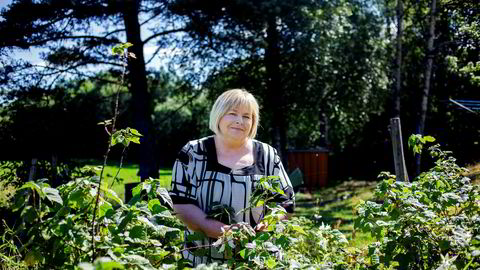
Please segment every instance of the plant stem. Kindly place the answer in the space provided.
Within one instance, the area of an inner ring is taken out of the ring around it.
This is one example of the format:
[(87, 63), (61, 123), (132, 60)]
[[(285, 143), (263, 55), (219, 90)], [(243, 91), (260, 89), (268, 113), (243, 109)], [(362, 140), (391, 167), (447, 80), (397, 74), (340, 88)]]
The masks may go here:
[(124, 52), (124, 54), (121, 58), (124, 63), (121, 78), (121, 83), (116, 85), (116, 94), (114, 110), (114, 115), (112, 120), (111, 131), (108, 137), (108, 146), (106, 152), (104, 156), (104, 160), (98, 183), (97, 191), (92, 220), (92, 235), (91, 239), (92, 245), (92, 256), (91, 261), (94, 262), (96, 256), (95, 237), (97, 233), (96, 228), (95, 220), (96, 218), (96, 214), (100, 200), (101, 188), (103, 176), (104, 171), (107, 164), (108, 156), (110, 152), (112, 145), (111, 143), (112, 137), (115, 132), (115, 126), (118, 115), (119, 114), (118, 109), (120, 88), (124, 83), (124, 79), (126, 72), (126, 62), (128, 58), (127, 52)]
[(113, 178), (112, 182), (109, 187), (109, 189), (111, 189), (117, 179), (121, 169), (122, 169), (123, 164), (123, 160), (126, 152), (127, 147), (125, 146), (122, 151), (121, 157), (120, 158), (119, 167), (114, 178)]

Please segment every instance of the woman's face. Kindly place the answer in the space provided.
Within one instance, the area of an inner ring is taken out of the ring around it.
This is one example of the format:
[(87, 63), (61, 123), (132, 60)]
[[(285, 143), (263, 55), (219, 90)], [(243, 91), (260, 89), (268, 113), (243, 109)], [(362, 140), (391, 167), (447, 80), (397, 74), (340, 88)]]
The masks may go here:
[(220, 119), (219, 124), (220, 135), (228, 139), (236, 141), (241, 141), (245, 140), (248, 136), (252, 127), (253, 120), (252, 111), (248, 107), (244, 106), (235, 107), (226, 112), (226, 114)]

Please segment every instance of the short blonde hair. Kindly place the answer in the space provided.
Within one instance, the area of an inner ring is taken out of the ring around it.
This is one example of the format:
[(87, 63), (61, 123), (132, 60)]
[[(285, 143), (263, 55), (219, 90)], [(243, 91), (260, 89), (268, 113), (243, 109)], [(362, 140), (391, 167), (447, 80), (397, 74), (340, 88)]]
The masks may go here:
[(210, 114), (209, 124), (209, 128), (216, 134), (220, 134), (219, 125), (220, 119), (230, 110), (237, 107), (244, 106), (251, 110), (252, 114), (252, 126), (250, 131), (248, 137), (252, 139), (256, 137), (259, 120), (259, 106), (257, 101), (253, 95), (247, 91), (243, 89), (232, 89), (226, 91), (219, 96), (212, 107)]

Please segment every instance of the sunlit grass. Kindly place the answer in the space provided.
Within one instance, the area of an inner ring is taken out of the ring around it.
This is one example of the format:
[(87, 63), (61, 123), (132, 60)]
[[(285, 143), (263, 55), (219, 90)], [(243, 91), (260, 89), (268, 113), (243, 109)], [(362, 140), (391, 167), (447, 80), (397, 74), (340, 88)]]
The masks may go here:
[(467, 169), (470, 171), (465, 175), (472, 179), (474, 184), (479, 185), (480, 185), (480, 162), (476, 163), (474, 163), (468, 166), (467, 165)]
[[(134, 183), (140, 183), (140, 176), (137, 175), (139, 168), (139, 164), (123, 164), (119, 172), (119, 163), (109, 162), (105, 168), (103, 173), (104, 181), (106, 180), (109, 187), (116, 192), (119, 197), (124, 201), (125, 195), (125, 184)], [(160, 180), (162, 187), (169, 188), (171, 183), (171, 177), (172, 169), (160, 169)], [(96, 171), (97, 175), (100, 175), (102, 162), (100, 161), (92, 160), (86, 162), (86, 166), (93, 167), (97, 167)], [(115, 181), (113, 180), (117, 174), (118, 171), (118, 175)]]
[(364, 247), (375, 241), (369, 234), (358, 231), (354, 232), (355, 208), (361, 201), (365, 201), (373, 198), (373, 191), (376, 183), (357, 182), (357, 185), (353, 182), (346, 182), (335, 187), (330, 187), (314, 193), (297, 193), (297, 206), (295, 211), (295, 215), (316, 219), (323, 223), (341, 231), (347, 238), (351, 247)]

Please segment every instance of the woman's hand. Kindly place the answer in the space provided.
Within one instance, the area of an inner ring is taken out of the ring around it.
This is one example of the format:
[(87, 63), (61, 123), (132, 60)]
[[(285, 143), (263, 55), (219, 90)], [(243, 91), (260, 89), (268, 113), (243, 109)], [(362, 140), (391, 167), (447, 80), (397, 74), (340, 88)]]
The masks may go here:
[(219, 238), (223, 233), (221, 229), (228, 226), (221, 222), (213, 219), (207, 219), (207, 215), (198, 207), (192, 204), (174, 204), (173, 207), (178, 216), (186, 225), (190, 229), (194, 231), (199, 231), (205, 233), (208, 237), (215, 238)]
[(264, 221), (262, 221), (256, 225), (255, 228), (254, 228), (256, 232), (262, 232), (267, 230), (268, 228), (268, 224)]

